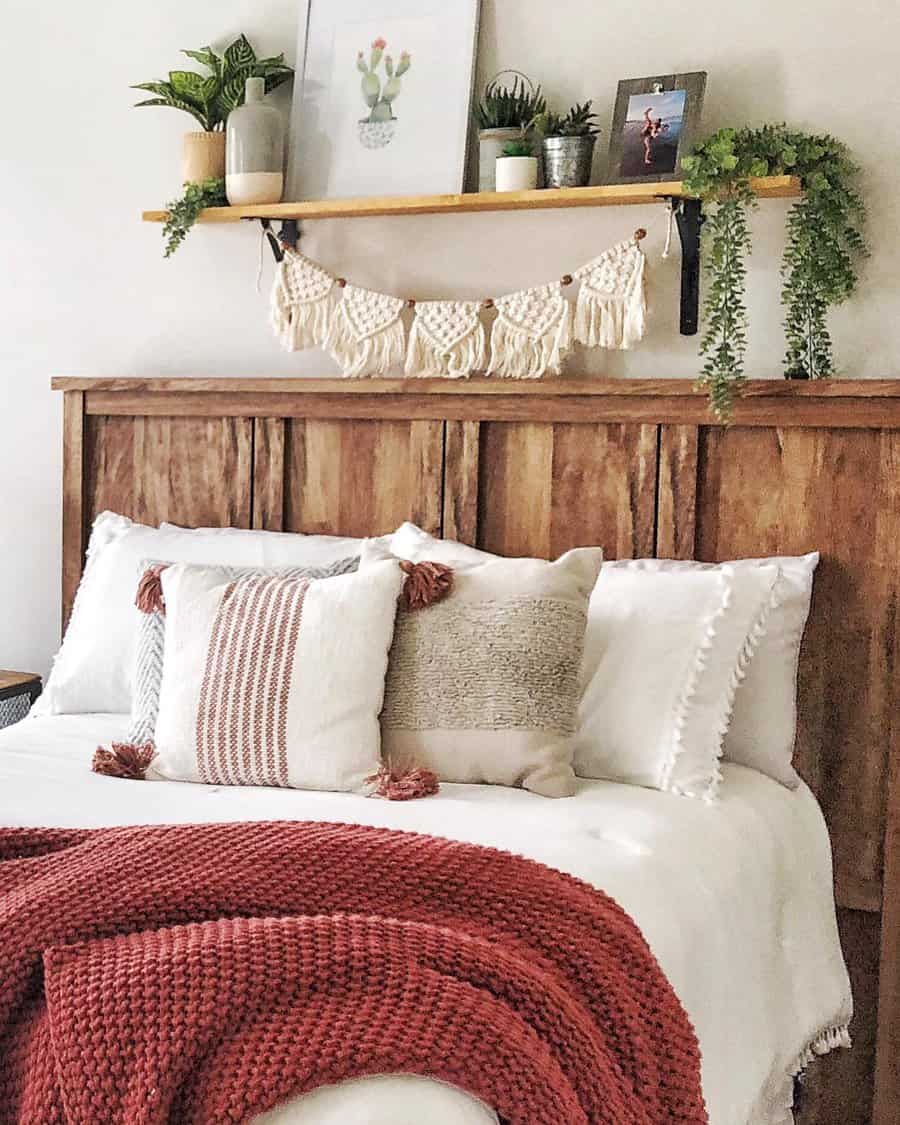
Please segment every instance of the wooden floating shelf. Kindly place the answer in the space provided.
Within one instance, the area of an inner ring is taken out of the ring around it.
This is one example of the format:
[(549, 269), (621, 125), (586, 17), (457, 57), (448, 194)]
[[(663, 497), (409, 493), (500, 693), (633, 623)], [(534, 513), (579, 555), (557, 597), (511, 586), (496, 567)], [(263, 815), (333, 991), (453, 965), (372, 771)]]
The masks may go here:
[[(245, 206), (208, 208), (201, 212), (199, 221), (211, 223), (232, 223), (250, 219), (293, 220), (487, 212), (652, 204), (668, 197), (688, 198), (681, 181), (662, 182), (561, 189), (542, 189), (522, 192), (449, 194), (424, 196), (397, 196), (341, 199)], [(752, 189), (758, 198), (798, 198), (802, 193), (799, 178), (789, 176), (775, 176), (751, 180)], [(168, 216), (165, 210), (143, 212), (143, 221), (164, 222)]]

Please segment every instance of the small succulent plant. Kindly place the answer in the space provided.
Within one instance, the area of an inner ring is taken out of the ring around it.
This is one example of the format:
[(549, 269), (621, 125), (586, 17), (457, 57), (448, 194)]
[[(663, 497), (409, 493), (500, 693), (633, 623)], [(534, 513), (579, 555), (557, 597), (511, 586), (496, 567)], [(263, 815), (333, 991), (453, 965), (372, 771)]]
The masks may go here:
[[(402, 51), (396, 64), (391, 54), (384, 54), (388, 44), (385, 39), (379, 37), (373, 41), (367, 61), (364, 51), (358, 51), (356, 66), (362, 74), (361, 89), (363, 98), (370, 112), (365, 120), (371, 123), (383, 123), (394, 120), (393, 103), (402, 91), (401, 77), (411, 68), (411, 54), (407, 51)], [(384, 78), (377, 72), (383, 60), (384, 66)]]
[(502, 85), (495, 79), (487, 84), (482, 98), (474, 110), (479, 129), (510, 128), (529, 129), (534, 119), (546, 111), (546, 102), (540, 86), (534, 87), (526, 78), (516, 75), (511, 86)]
[(503, 146), (502, 153), (502, 157), (530, 157), (534, 155), (533, 145), (526, 139), (523, 138), (510, 141)]
[(550, 111), (543, 112), (536, 119), (535, 126), (544, 137), (568, 137), (595, 136), (600, 130), (595, 124), (596, 116), (591, 110), (592, 100), (581, 104), (577, 103), (571, 107), (565, 115), (560, 115)]

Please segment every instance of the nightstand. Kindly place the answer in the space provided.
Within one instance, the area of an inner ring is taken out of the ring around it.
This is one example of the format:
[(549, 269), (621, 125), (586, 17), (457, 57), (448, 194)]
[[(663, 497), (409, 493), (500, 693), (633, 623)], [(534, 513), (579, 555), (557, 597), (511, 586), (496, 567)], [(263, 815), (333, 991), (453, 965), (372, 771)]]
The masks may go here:
[(9, 726), (25, 717), (31, 705), (41, 693), (41, 678), (33, 674), (0, 670), (0, 728)]

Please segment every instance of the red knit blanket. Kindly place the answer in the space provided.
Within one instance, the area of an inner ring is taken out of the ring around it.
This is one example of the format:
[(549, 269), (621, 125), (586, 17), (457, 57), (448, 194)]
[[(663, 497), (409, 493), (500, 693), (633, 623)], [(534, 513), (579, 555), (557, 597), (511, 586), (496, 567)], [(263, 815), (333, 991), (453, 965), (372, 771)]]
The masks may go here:
[(270, 823), (83, 830), (0, 829), (0, 1120), (34, 1125), (240, 1122), (310, 1088), (368, 1074), (402, 1072), (433, 1076), (468, 1090), (512, 1123), (557, 1125), (706, 1122), (697, 1043), (690, 1022), (634, 923), (608, 896), (537, 863), (491, 849), (387, 830), (336, 824)]

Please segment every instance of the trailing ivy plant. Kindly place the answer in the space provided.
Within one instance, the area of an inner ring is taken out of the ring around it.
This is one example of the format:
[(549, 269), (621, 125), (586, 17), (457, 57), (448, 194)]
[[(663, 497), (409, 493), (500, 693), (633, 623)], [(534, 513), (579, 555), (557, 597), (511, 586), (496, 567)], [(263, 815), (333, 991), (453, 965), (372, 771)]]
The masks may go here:
[(170, 201), (167, 205), (167, 216), (163, 230), (165, 245), (164, 257), (168, 258), (178, 249), (197, 219), (201, 210), (206, 207), (221, 206), (227, 205), (224, 179), (211, 178), (199, 183), (188, 183), (184, 185), (184, 193), (180, 198)]
[(283, 53), (277, 56), (259, 59), (243, 33), (220, 54), (208, 46), (195, 50), (186, 50), (181, 52), (203, 65), (210, 73), (204, 74), (186, 70), (169, 71), (168, 79), (141, 83), (131, 88), (154, 94), (151, 98), (136, 103), (137, 107), (166, 106), (184, 111), (194, 117), (204, 131), (222, 131), (230, 112), (244, 103), (246, 79), (252, 77), (264, 77), (266, 94), (290, 79), (294, 72), (285, 62)]
[(834, 373), (832, 346), (827, 324), (827, 310), (847, 299), (857, 286), (856, 263), (868, 252), (862, 232), (866, 209), (854, 183), (858, 169), (844, 145), (831, 136), (806, 134), (782, 124), (753, 129), (723, 129), (703, 141), (682, 162), (686, 191), (714, 204), (708, 215), (704, 232), (707, 292), (704, 304), (701, 354), (704, 360), (699, 382), (709, 389), (713, 411), (727, 421), (734, 393), (745, 379), (743, 366), (747, 324), (745, 297), (746, 259), (751, 250), (747, 212), (757, 204), (749, 183), (752, 176), (798, 175), (805, 195), (790, 210), (787, 225), (787, 243), (782, 265), (782, 298), (786, 336), (785, 377), (810, 379), (828, 377)]

